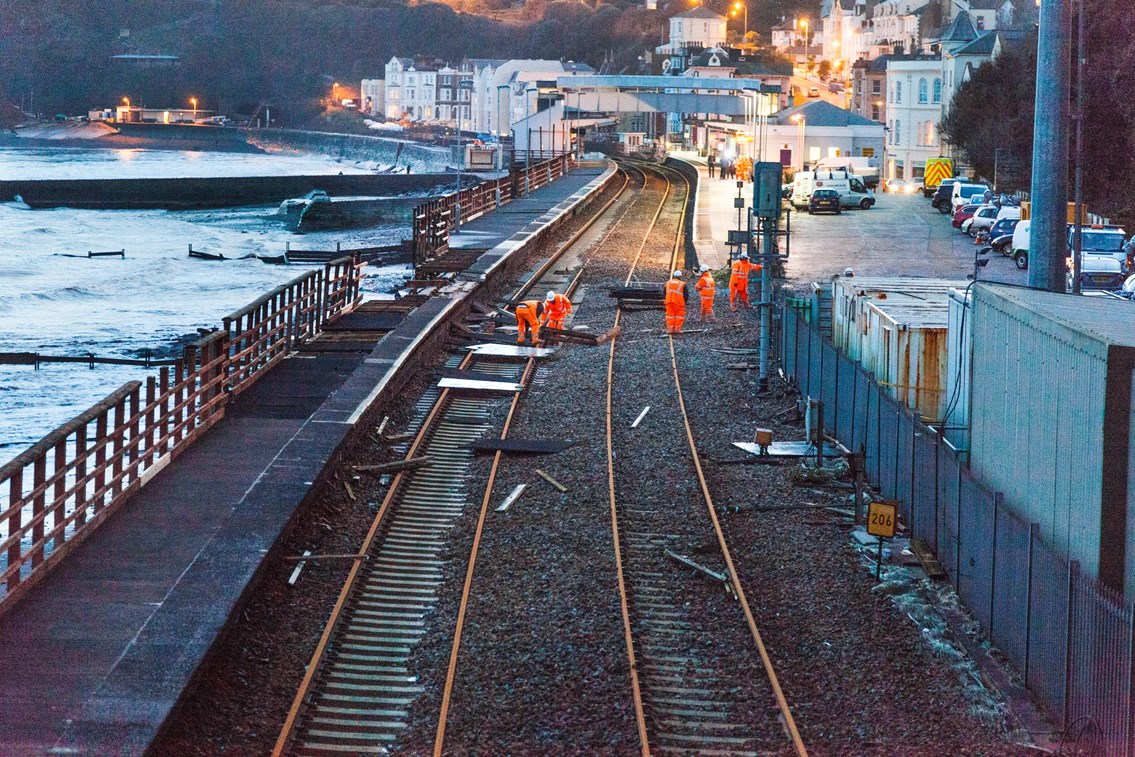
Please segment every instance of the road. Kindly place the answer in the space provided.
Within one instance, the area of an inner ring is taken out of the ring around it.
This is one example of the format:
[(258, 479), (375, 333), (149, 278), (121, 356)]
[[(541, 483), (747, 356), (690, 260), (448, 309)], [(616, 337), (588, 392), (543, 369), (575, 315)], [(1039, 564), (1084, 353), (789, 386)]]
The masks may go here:
[[(793, 212), (791, 218), (791, 248), (786, 267), (789, 287), (799, 290), (814, 281), (825, 281), (851, 267), (857, 276), (908, 276), (965, 279), (974, 272), (975, 246), (972, 239), (951, 227), (950, 216), (939, 214), (922, 195), (877, 194), (878, 204), (870, 210), (845, 210), (840, 216), (829, 214), (810, 216), (805, 212)], [(1027, 271), (1019, 271), (1008, 258), (993, 254), (987, 266), (980, 270), (980, 279), (1015, 284), (1027, 284)]]
[(821, 81), (817, 78), (810, 78), (793, 75), (791, 79), (791, 86), (793, 90), (793, 95), (799, 94), (805, 102), (816, 99), (807, 97), (808, 90), (815, 87), (819, 92), (819, 98), (824, 100), (840, 108), (849, 109), (849, 92), (832, 93), (829, 88), (829, 83)]

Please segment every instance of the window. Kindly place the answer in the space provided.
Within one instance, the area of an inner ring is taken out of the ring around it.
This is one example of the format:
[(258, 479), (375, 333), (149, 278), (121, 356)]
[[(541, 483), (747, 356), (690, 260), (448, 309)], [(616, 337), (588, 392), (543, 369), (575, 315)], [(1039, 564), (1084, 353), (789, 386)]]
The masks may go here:
[(901, 121), (896, 119), (895, 124), (892, 143), (896, 145), (900, 143), (899, 134), (901, 130)]
[(882, 79), (873, 79), (872, 82), (872, 94), (876, 95), (881, 94), (882, 83)]
[(408, 85), (414, 85), (417, 83), (417, 79), (416, 75), (412, 74), (407, 74), (406, 76), (405, 83)]
[(928, 83), (926, 78), (920, 78), (918, 86), (918, 103), (923, 104), (928, 102)]
[(880, 109), (878, 105), (872, 105), (872, 120), (878, 121), (880, 118)]
[(415, 90), (410, 89), (406, 91), (406, 100), (415, 100)]
[(935, 78), (933, 84), (933, 104), (939, 104), (942, 102), (942, 82), (941, 78)]
[(902, 102), (902, 81), (896, 81), (895, 84), (894, 100), (897, 104)]
[(451, 100), (451, 90), (447, 89), (442, 89), (440, 92), (440, 99), (444, 101), (445, 100)]

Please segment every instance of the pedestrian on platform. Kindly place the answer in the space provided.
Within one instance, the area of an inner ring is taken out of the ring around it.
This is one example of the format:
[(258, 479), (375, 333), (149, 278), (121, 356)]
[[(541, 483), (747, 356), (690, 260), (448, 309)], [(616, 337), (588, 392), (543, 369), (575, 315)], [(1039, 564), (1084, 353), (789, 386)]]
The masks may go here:
[(730, 281), (730, 310), (734, 311), (738, 310), (738, 301), (740, 306), (746, 309), (750, 308), (748, 293), (750, 272), (758, 272), (762, 271), (762, 266), (751, 264), (747, 253), (742, 252), (738, 259), (732, 262)]
[(545, 300), (543, 317), (541, 324), (549, 328), (564, 329), (566, 317), (572, 312), (572, 304), (569, 298), (553, 291), (548, 291)]
[(526, 331), (533, 347), (539, 342), (539, 319), (545, 311), (544, 303), (534, 300), (520, 302), (515, 309), (515, 314), (517, 319), (518, 343), (524, 344), (526, 340)]
[(715, 293), (715, 283), (712, 274), (708, 265), (703, 264), (700, 268), (701, 275), (695, 285), (695, 289), (699, 292), (701, 303), (700, 317), (702, 321), (715, 321), (713, 308)]
[(688, 292), (687, 286), (682, 280), (683, 274), (681, 270), (674, 270), (671, 278), (664, 286), (665, 296), (664, 300), (667, 334), (680, 334), (685, 318), (685, 309)]
[(707, 158), (708, 175), (709, 179), (714, 177), (714, 171), (716, 163), (716, 159), (714, 153), (710, 152)]

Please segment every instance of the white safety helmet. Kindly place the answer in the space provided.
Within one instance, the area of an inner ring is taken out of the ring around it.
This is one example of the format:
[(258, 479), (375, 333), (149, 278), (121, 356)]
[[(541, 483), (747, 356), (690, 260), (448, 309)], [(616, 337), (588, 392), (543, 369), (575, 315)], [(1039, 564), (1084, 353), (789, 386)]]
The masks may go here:
[(546, 301), (550, 302), (555, 300), (555, 296), (556, 296), (554, 291), (549, 290), (546, 295)]
[(680, 270), (675, 270), (672, 274), (673, 279), (674, 278), (678, 278), (679, 279), (683, 277), (683, 272)]
[(710, 271), (710, 267), (704, 264), (700, 266), (700, 272), (704, 273)]
[(748, 254), (746, 252), (742, 252), (740, 255), (740, 259), (743, 260), (748, 260), (749, 258)]

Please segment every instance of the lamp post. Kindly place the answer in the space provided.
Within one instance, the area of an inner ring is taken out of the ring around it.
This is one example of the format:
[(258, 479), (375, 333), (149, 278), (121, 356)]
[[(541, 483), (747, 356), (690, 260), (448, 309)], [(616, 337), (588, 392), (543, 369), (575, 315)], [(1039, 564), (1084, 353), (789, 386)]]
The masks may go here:
[(805, 137), (805, 127), (806, 117), (798, 112), (789, 119), (798, 124), (798, 144), (800, 155), (800, 170), (803, 171), (805, 167), (804, 149)]
[(189, 99), (193, 109), (193, 122), (196, 123), (197, 119), (197, 108), (198, 102), (197, 98), (194, 97)]
[(462, 79), (457, 84), (457, 145), (458, 149), (457, 168), (457, 199), (455, 206), (456, 224), (459, 232), (462, 224), (461, 202), (462, 180), (462, 171), (465, 156), (462, 143), (461, 92), (472, 90), (473, 84), (472, 79)]
[(742, 40), (743, 42), (747, 35), (748, 27), (748, 10), (747, 3), (743, 3), (739, 0), (733, 3), (733, 7), (734, 15), (743, 10), (744, 16), (744, 24)]

